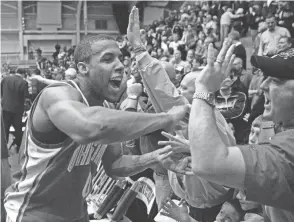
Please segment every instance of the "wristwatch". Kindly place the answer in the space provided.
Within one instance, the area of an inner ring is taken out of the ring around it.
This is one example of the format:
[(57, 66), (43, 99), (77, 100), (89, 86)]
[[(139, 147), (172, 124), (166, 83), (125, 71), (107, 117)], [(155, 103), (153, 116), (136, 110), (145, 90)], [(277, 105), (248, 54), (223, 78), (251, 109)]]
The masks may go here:
[(129, 97), (128, 95), (128, 98), (134, 100), (138, 100), (138, 97), (134, 95), (130, 95)]
[(194, 92), (193, 99), (201, 99), (205, 101), (210, 105), (214, 107), (215, 105), (215, 97), (213, 93), (196, 92), (195, 94)]
[(143, 52), (147, 51), (147, 49), (142, 43), (141, 45), (135, 48), (133, 48), (133, 52), (136, 54), (140, 53), (138, 52)]

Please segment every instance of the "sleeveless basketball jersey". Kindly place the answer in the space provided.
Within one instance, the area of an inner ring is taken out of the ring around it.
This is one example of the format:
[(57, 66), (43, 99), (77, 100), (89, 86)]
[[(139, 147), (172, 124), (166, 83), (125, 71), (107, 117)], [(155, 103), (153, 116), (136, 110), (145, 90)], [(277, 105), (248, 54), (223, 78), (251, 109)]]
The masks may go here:
[[(22, 155), (21, 162), (22, 169), (14, 177), (18, 180), (11, 187), (7, 189), (5, 196), (5, 206), (9, 219), (14, 222), (83, 222), (88, 221), (87, 206), (85, 199), (91, 191), (92, 187), (92, 177), (95, 173), (106, 146), (94, 143), (83, 145), (78, 144), (68, 137), (62, 143), (56, 144), (44, 144), (38, 141), (32, 133), (32, 118), (37, 102), (40, 97), (40, 92), (34, 103), (30, 114), (24, 136), (20, 155)], [(48, 86), (52, 87), (68, 85), (75, 88), (81, 93), (84, 104), (89, 105), (86, 99), (74, 81), (68, 82), (63, 82)]]

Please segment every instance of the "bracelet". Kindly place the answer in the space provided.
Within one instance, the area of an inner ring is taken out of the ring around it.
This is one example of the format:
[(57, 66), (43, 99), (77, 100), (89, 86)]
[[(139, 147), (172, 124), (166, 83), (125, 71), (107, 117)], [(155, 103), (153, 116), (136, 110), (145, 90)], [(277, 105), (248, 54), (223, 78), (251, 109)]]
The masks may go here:
[(142, 52), (147, 51), (147, 49), (142, 43), (141, 45), (133, 49), (133, 52), (136, 54), (140, 53), (138, 52)]
[(128, 99), (137, 100), (138, 100), (138, 97), (134, 96), (128, 96)]

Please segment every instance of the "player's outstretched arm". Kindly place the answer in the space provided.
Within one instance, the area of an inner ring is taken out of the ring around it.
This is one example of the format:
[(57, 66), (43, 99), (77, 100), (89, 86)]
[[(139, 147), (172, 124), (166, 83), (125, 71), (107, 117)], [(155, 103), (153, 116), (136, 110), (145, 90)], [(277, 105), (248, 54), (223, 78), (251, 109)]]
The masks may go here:
[(183, 118), (188, 108), (184, 106), (175, 107), (167, 113), (153, 114), (127, 112), (114, 110), (98, 106), (89, 107), (80, 102), (76, 92), (72, 89), (68, 87), (55, 87), (46, 89), (40, 98), (40, 102), (42, 109), (56, 127), (77, 142), (81, 144), (86, 144), (92, 142), (98, 142), (104, 144), (126, 141), (133, 139), (160, 129), (164, 129), (168, 130), (172, 129), (177, 122)]

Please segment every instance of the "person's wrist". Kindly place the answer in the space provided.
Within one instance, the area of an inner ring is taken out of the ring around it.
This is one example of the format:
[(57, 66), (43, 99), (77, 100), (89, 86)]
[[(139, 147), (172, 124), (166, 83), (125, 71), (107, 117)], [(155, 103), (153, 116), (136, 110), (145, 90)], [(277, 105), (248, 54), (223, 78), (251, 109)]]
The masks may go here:
[(208, 87), (201, 83), (197, 82), (195, 82), (195, 93), (201, 92), (204, 93), (209, 93)]
[(138, 100), (139, 96), (137, 95), (128, 95), (128, 98), (134, 100)]

